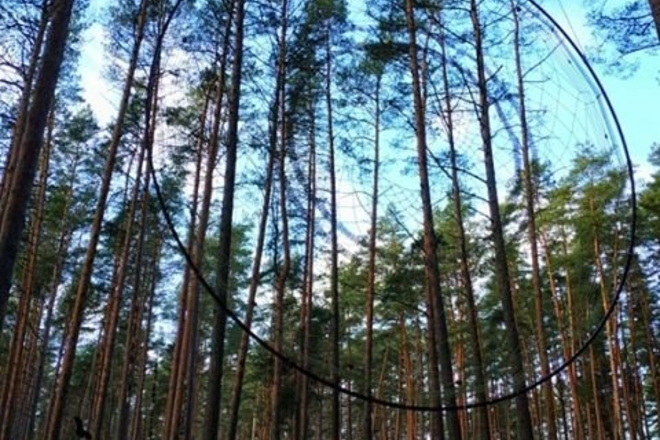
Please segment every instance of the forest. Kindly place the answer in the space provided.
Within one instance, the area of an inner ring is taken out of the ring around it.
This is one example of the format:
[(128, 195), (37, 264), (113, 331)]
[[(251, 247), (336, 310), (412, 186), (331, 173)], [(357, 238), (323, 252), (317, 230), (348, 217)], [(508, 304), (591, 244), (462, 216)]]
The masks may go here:
[[(658, 130), (651, 126), (623, 127), (598, 75), (621, 75), (634, 88), (636, 64), (630, 59), (656, 57), (660, 42), (660, 0), (584, 1), (584, 25), (600, 44), (584, 48), (542, 7), (553, 2), (515, 0), (1, 0), (0, 17), (0, 439), (401, 440), (447, 439), (648, 440), (660, 438), (660, 144), (628, 146), (625, 130)], [(649, 150), (644, 174), (631, 159), (629, 147)], [(94, 77), (93, 99), (106, 103), (104, 115), (84, 96)], [(90, 55), (103, 60), (103, 69), (90, 70)], [(90, 30), (101, 36), (91, 47)]]

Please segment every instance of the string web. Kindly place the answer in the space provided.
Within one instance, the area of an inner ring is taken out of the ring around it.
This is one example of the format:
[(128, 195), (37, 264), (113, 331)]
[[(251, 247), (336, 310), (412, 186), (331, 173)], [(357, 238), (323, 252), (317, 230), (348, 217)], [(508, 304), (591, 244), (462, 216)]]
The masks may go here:
[[(581, 54), (546, 14), (532, 2), (520, 2), (521, 50), (528, 131), (529, 159), (537, 171), (535, 203), (541, 284), (543, 327), (550, 371), (544, 374), (541, 361), (524, 193), (520, 178), (524, 174), (523, 146), (516, 67), (513, 57), (513, 21), (506, 11), (510, 2), (482, 2), (482, 16), (505, 16), (488, 29), (484, 43), (486, 72), (492, 100), (489, 107), (494, 168), (502, 217), (523, 369), (513, 367), (494, 269), (495, 254), (478, 111), (473, 99), (477, 96), (475, 61), (472, 43), (454, 39), (447, 49), (454, 136), (459, 162), (459, 178), (470, 269), (485, 384), (478, 385), (475, 343), (471, 334), (465, 281), (460, 274), (460, 253), (452, 204), (452, 186), (443, 85), (439, 68), (427, 74), (427, 154), (432, 202), (437, 231), (442, 303), (448, 327), (448, 342), (451, 348), (456, 404), (433, 408), (428, 370), (429, 326), (422, 241), (423, 222), (412, 106), (407, 102), (408, 121), (385, 117), (381, 129), (378, 192), (379, 233), (377, 241), (372, 389), (361, 386), (365, 374), (366, 290), (370, 218), (373, 201), (373, 133), (363, 127), (345, 130), (335, 126), (340, 335), (338, 382), (333, 379), (331, 351), (331, 188), (329, 176), (328, 127), (320, 123), (315, 129), (317, 144), (313, 153), (308, 140), (296, 133), (285, 159), (285, 181), (274, 177), (266, 236), (247, 366), (265, 377), (271, 374), (275, 357), (284, 362), (284, 385), (290, 387), (303, 376), (313, 379), (312, 394), (319, 401), (330, 398), (332, 387), (345, 394), (400, 409), (424, 410), (456, 410), (501, 402), (548, 381), (566, 381), (566, 367), (572, 362), (585, 362), (580, 356), (589, 343), (604, 343), (598, 336), (624, 288), (634, 230), (634, 189), (626, 147), (614, 113), (600, 84)], [(234, 220), (252, 226), (248, 246), (254, 249), (256, 230), (262, 211), (268, 125), (241, 128), (251, 140), (240, 154)], [(275, 282), (282, 263), (282, 215), (278, 190), (285, 184), (292, 266), (284, 295), (283, 348), (274, 350)], [(233, 293), (228, 307), (230, 316), (227, 367), (236, 368), (239, 335), (245, 328), (248, 277)], [(310, 212), (314, 216), (313, 287), (305, 293), (310, 277), (305, 278), (306, 244)], [(461, 35), (471, 28), (466, 11), (449, 11), (448, 35)], [(309, 291), (312, 303), (307, 357), (300, 314)], [(183, 81), (174, 80), (164, 88), (169, 100), (185, 101)], [(372, 117), (371, 109), (338, 108), (337, 119)], [(212, 278), (203, 267), (192, 267), (212, 299), (214, 292)], [(157, 143), (170, 144), (182, 134), (159, 125)], [(245, 88), (265, 101), (270, 100), (266, 85), (251, 82)], [(166, 148), (154, 151), (155, 175), (167, 164)], [(309, 211), (311, 159), (315, 166), (314, 211)], [(578, 252), (589, 261), (574, 272), (572, 265)], [(222, 186), (214, 190), (213, 204), (221, 204)], [(216, 181), (222, 182), (223, 159), (221, 152)], [(184, 238), (185, 223), (171, 226)], [(524, 380), (525, 389), (515, 388), (516, 378)], [(246, 113), (260, 111), (252, 101)], [(595, 241), (599, 241), (598, 253), (592, 252)], [(586, 157), (598, 157), (593, 164)]]

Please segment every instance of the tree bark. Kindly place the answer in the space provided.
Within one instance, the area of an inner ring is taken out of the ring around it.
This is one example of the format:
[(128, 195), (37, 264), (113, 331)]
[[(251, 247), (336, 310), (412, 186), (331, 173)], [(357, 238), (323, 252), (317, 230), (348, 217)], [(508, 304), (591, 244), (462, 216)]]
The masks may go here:
[(74, 0), (60, 0), (52, 5), (52, 16), (44, 51), (31, 100), (25, 119), (25, 127), (17, 154), (15, 173), (7, 186), (6, 201), (3, 205), (3, 210), (0, 225), (0, 332), (1, 334), (14, 271), (14, 267), (23, 230), (25, 225), (26, 213), (35, 176), (48, 117), (51, 107), (65, 51)]
[[(43, 41), (51, 15), (48, 7), (49, 2), (46, 0), (41, 4), (41, 14), (35, 40), (31, 52), (27, 70), (24, 77), (22, 93), (19, 102), (16, 120), (15, 122), (5, 168), (0, 181), (0, 213), (5, 212), (8, 192), (13, 178), (19, 155), (19, 146), (24, 134), (27, 114), (30, 103), (30, 97), (34, 84), (34, 77), (37, 71), (38, 63), (43, 47)], [(2, 328), (2, 322), (0, 322), (0, 332)]]
[[(136, 312), (139, 320), (142, 314), (142, 310), (145, 306), (145, 301), (147, 309), (143, 333), (136, 338), (142, 340), (135, 343), (140, 346), (141, 357), (138, 366), (138, 374), (136, 394), (136, 398), (133, 415), (131, 419), (130, 430), (132, 440), (138, 440), (142, 438), (153, 438), (152, 432), (147, 436), (142, 435), (143, 426), (142, 403), (146, 385), (146, 371), (148, 364), (148, 356), (150, 337), (152, 329), (152, 324), (154, 315), (153, 310), (155, 299), (155, 295), (158, 283), (158, 262), (160, 261), (162, 249), (162, 243), (159, 238), (154, 251), (153, 265), (150, 275), (150, 284), (148, 290), (148, 297), (142, 299), (138, 306), (141, 309)], [(153, 373), (154, 381), (157, 379), (157, 370), (158, 364), (156, 360)], [(151, 400), (151, 407), (155, 406), (154, 399)], [(121, 418), (118, 422), (118, 426), (122, 426)], [(120, 392), (119, 406), (122, 403)], [(135, 286), (139, 280), (136, 279)], [(146, 193), (144, 198), (147, 199)]]
[[(313, 102), (309, 104), (310, 121), (308, 170), (306, 228), (305, 263), (300, 321), (302, 331), (300, 364), (305, 369), (309, 368), (311, 320), (314, 286), (316, 218), (315, 216), (316, 206), (316, 125)], [(299, 408), (294, 438), (302, 440), (308, 438), (309, 424), (309, 379), (305, 374), (297, 373), (299, 401)]]
[[(138, 17), (137, 32), (130, 59), (126, 78), (117, 116), (108, 150), (98, 199), (91, 230), (88, 246), (76, 291), (73, 308), (70, 315), (70, 321), (69, 333), (65, 342), (66, 347), (61, 369), (58, 376), (52, 411), (49, 415), (49, 425), (46, 438), (50, 440), (59, 440), (63, 414), (69, 386), (80, 328), (82, 322), (99, 241), (107, 201), (118, 151), (123, 132), (123, 124), (127, 111), (139, 52), (144, 33), (144, 25), (146, 18), (146, 0), (143, 0)], [(156, 47), (155, 51), (156, 57), (160, 49)], [(150, 96), (145, 102), (150, 106)]]
[(332, 315), (330, 333), (332, 347), (331, 362), (332, 382), (336, 385), (332, 390), (331, 425), (331, 433), (330, 438), (334, 440), (340, 440), (341, 434), (341, 418), (340, 397), (338, 388), (340, 381), (339, 375), (340, 363), (339, 355), (340, 337), (340, 325), (338, 255), (337, 212), (336, 153), (333, 126), (333, 113), (331, 83), (332, 71), (332, 57), (330, 41), (330, 24), (327, 24), (326, 35), (326, 54), (325, 91), (327, 117), (329, 159), (330, 205), (330, 237), (331, 241), (330, 258), (330, 298)]
[(43, 327), (40, 338), (41, 346), (39, 351), (37, 371), (35, 377), (33, 394), (34, 398), (31, 404), (31, 408), (28, 431), (28, 438), (32, 439), (35, 436), (34, 427), (37, 417), (37, 407), (40, 400), (44, 372), (46, 365), (46, 354), (48, 350), (50, 342), (50, 336), (52, 328), (52, 320), (58, 289), (61, 282), (63, 270), (66, 262), (71, 236), (71, 231), (68, 216), (73, 194), (73, 182), (75, 178), (78, 164), (79, 157), (77, 154), (71, 167), (71, 172), (69, 176), (69, 185), (65, 193), (59, 229), (60, 233), (56, 255), (56, 260), (53, 269), (51, 279), (48, 290), (48, 295), (43, 322)]
[[(563, 320), (565, 317), (561, 298), (559, 298), (560, 292), (556, 285), (554, 271), (554, 265), (550, 256), (551, 252), (546, 233), (542, 227), (540, 234), (541, 242), (544, 251), (546, 271), (548, 275), (548, 281), (553, 301), (558, 328), (559, 339), (562, 347), (564, 361), (570, 358), (573, 353)], [(572, 362), (567, 369), (567, 373), (571, 396), (571, 408), (573, 415), (571, 419), (572, 425), (572, 434), (575, 440), (582, 440), (584, 437), (584, 428), (582, 420), (582, 412), (578, 389), (577, 366)]]
[[(145, 235), (146, 233), (149, 196), (150, 174), (146, 173), (144, 185), (139, 185), (139, 179), (136, 183), (142, 190), (139, 227), (135, 253), (136, 253), (133, 280), (133, 289), (126, 336), (125, 351), (122, 366), (118, 398), (119, 417), (117, 425), (118, 429), (117, 438), (128, 439), (129, 415), (129, 404), (128, 399), (130, 391), (130, 385), (133, 381), (132, 376), (132, 369), (138, 349), (139, 334), (141, 327), (142, 312), (146, 299), (141, 295), (144, 263), (143, 259)], [(152, 145), (143, 145), (143, 154), (147, 147), (152, 149)], [(137, 402), (134, 412), (139, 413)], [(96, 438), (100, 438), (100, 429)], [(145, 345), (148, 345), (148, 340), (145, 340)], [(155, 279), (151, 283), (156, 284)], [(139, 416), (135, 413), (134, 418)]]
[[(133, 228), (138, 202), (140, 196), (141, 182), (145, 157), (145, 145), (140, 146), (135, 182), (125, 222), (123, 239), (118, 254), (117, 268), (112, 285), (104, 319), (105, 327), (100, 346), (100, 361), (94, 370), (99, 374), (92, 400), (91, 413), (88, 424), (88, 428), (95, 438), (101, 438), (101, 432), (105, 415), (105, 409), (108, 391), (108, 386), (110, 382), (111, 366), (114, 352), (116, 331), (119, 320), (121, 305), (127, 272), (130, 264), (130, 251), (133, 240)], [(139, 266), (140, 260), (136, 259), (135, 263)]]
[[(248, 293), (247, 309), (245, 319), (245, 324), (247, 328), (251, 329), (254, 313), (256, 295), (260, 282), (261, 261), (265, 242), (266, 230), (271, 198), (274, 163), (275, 159), (275, 151), (271, 147), (268, 154), (268, 161), (266, 179), (264, 185), (264, 199), (257, 237), (257, 242)], [(235, 440), (237, 436), (240, 404), (249, 344), (249, 335), (243, 331), (241, 338), (236, 371), (236, 377), (232, 395), (231, 408), (229, 419), (228, 440)], [(276, 100), (277, 105), (279, 101), (279, 87), (277, 87)]]
[[(208, 226), (211, 195), (213, 188), (213, 174), (220, 145), (220, 123), (224, 101), (225, 74), (230, 42), (231, 26), (233, 21), (235, 1), (228, 3), (227, 23), (224, 31), (216, 94), (215, 109), (213, 117), (213, 126), (209, 143), (209, 154), (204, 181), (204, 192), (202, 198), (202, 205), (198, 231), (196, 259), (198, 267), (201, 267), (206, 230)], [(211, 366), (209, 377), (209, 392), (206, 417), (204, 425), (204, 435), (207, 440), (217, 440), (220, 420), (220, 399), (222, 388), (222, 370), (224, 338), (224, 331), (226, 319), (224, 310), (216, 305), (215, 312), (214, 333), (212, 345)], [(234, 185), (234, 181), (229, 181), (225, 178), (222, 210), (220, 220), (220, 256), (218, 262), (216, 291), (226, 304), (228, 293), (229, 272), (231, 245), (231, 221), (234, 188), (229, 191), (227, 185)], [(238, 109), (230, 108), (229, 113), (228, 153), (227, 162), (232, 158), (232, 149), (236, 150), (237, 135), (233, 133), (231, 126), (234, 122), (234, 118), (238, 118)], [(232, 178), (237, 164), (225, 163), (225, 176)], [(190, 281), (198, 297), (200, 288), (198, 279), (194, 276)], [(235, 80), (233, 77), (231, 93), (234, 93)], [(233, 94), (230, 98), (230, 106), (236, 98)], [(233, 152), (234, 162), (237, 155)], [(227, 224), (226, 215), (230, 216)], [(227, 196), (232, 199), (228, 202)]]
[[(463, 217), (463, 206), (458, 171), (457, 155), (454, 131), (454, 120), (451, 89), (450, 90), (447, 62), (445, 35), (441, 29), (442, 72), (443, 86), (445, 95), (444, 106), (444, 120), (446, 124), (448, 141), (450, 149), (450, 157), (452, 188), (453, 213), (457, 229), (460, 255), (460, 270), (466, 298), (471, 340), (471, 348), (473, 352), (475, 363), (475, 393), (478, 404), (488, 401), (488, 393), (485, 369), (482, 352), (478, 314), (470, 269), (470, 258)], [(488, 414), (488, 407), (482, 406), (476, 410), (479, 416), (477, 434), (483, 440), (490, 440), (490, 430)]]
[[(619, 384), (619, 365), (617, 361), (619, 349), (616, 339), (617, 327), (617, 314), (613, 313), (611, 317), (607, 320), (605, 328), (605, 334), (608, 346), (608, 355), (612, 392), (612, 397), (611, 420), (613, 428), (613, 440), (619, 440), (624, 438), (623, 425), (623, 414), (621, 411), (621, 402)], [(599, 282), (603, 310), (605, 314), (610, 306), (608, 297), (609, 291), (601, 255), (601, 248), (599, 235), (595, 225), (594, 227), (593, 248), (595, 261)], [(589, 196), (589, 202), (591, 215), (595, 215), (594, 210), (595, 210), (593, 196)]]
[(517, 416), (517, 434), (519, 439), (533, 439), (533, 429), (527, 393), (523, 391), (526, 387), (526, 381), (524, 375), (524, 366), (511, 289), (511, 283), (504, 240), (504, 235), (499, 208), (499, 203), (493, 157), (492, 144), (492, 139), (489, 116), (489, 98), (488, 94), (482, 43), (482, 37), (476, 0), (470, 0), (470, 12), (473, 28), (477, 67), (479, 96), (479, 120), (486, 172), (486, 181), (488, 192), (488, 201), (491, 223), (491, 230), (495, 247), (495, 275), (497, 287), (501, 297), (505, 324), (507, 331), (507, 340), (509, 352), (509, 362), (513, 373), (514, 387)]
[[(187, 332), (189, 327), (189, 310), (192, 306), (192, 299), (188, 287), (191, 277), (195, 276), (190, 267), (185, 267), (179, 303), (176, 339), (171, 364), (163, 433), (163, 439), (169, 439), (178, 428), (181, 409), (181, 394), (184, 388), (182, 384), (185, 379), (185, 371), (187, 355), (189, 348)], [(195, 174), (193, 179), (192, 206), (190, 210), (190, 223), (188, 227), (187, 244), (187, 252), (192, 255), (194, 247), (194, 239), (197, 220), (199, 200), (199, 190), (201, 179), (202, 160), (203, 154), (202, 152), (204, 137), (200, 134), (196, 146), (197, 154), (195, 168)], [(207, 93), (200, 118), (200, 133), (202, 133), (206, 124), (207, 112), (211, 96)]]
[[(514, 22), (514, 49), (516, 68), (518, 96), (518, 108), (521, 127), (521, 141), (523, 165), (523, 177), (528, 236), (532, 267), (532, 284), (535, 302), (535, 319), (538, 350), (542, 376), (547, 377), (550, 373), (547, 339), (544, 326), (543, 297), (537, 235), (535, 206), (536, 192), (533, 175), (534, 171), (530, 156), (531, 141), (528, 126), (522, 63), (520, 48), (520, 22), (516, 2), (511, 0), (511, 9)], [(548, 380), (543, 385), (543, 390), (546, 413), (546, 420), (549, 440), (557, 440), (556, 414), (552, 381)]]
[[(282, 225), (281, 235), (283, 251), (283, 260), (275, 281), (275, 294), (273, 316), (273, 348), (281, 353), (283, 341), (283, 308), (284, 296), (291, 265), (286, 187), (287, 187), (286, 171), (285, 171), (287, 151), (287, 125), (284, 94), (284, 87), (282, 87), (280, 101), (279, 152), (278, 156), (279, 174), (279, 206)], [(280, 404), (283, 367), (281, 358), (275, 357), (274, 363), (271, 392), (271, 398), (269, 438), (273, 440), (280, 440), (281, 435)]]
[(19, 300), (16, 324), (11, 343), (9, 356), (8, 373), (5, 379), (0, 412), (2, 416), (0, 426), (0, 434), (4, 433), (5, 438), (12, 438), (15, 413), (23, 396), (27, 393), (27, 385), (20, 377), (28, 368), (24, 354), (26, 332), (29, 323), (32, 300), (35, 295), (35, 275), (37, 268), (37, 258), (40, 245), (48, 179), (53, 126), (54, 122), (54, 114), (51, 109), (46, 139), (41, 157), (39, 185), (36, 196), (36, 206), (29, 233), (28, 246), (26, 251), (27, 261), (23, 271), (20, 287), (21, 294)]
[[(372, 397), (373, 327), (374, 303), (376, 276), (376, 251), (378, 208), (380, 157), (380, 100), (381, 74), (377, 73), (374, 102), (375, 100), (375, 110), (373, 172), (372, 195), (372, 202), (370, 218), (370, 225), (368, 247), (368, 265), (366, 295), (366, 314), (364, 382), (365, 396)], [(370, 400), (366, 400), (364, 410), (364, 439), (372, 439), (372, 417), (373, 405)]]
[[(278, 48), (275, 98), (270, 110), (269, 137), (269, 145), (278, 167), (279, 199), (279, 214), (282, 220), (282, 232), (283, 262), (277, 273), (275, 283), (275, 295), (273, 307), (273, 327), (272, 331), (273, 347), (277, 350), (281, 350), (282, 312), (283, 291), (289, 269), (290, 259), (286, 202), (286, 176), (284, 171), (286, 151), (286, 107), (285, 92), (287, 47), (286, 40), (289, 8), (287, 0), (282, 0), (280, 15), (280, 34), (278, 38)], [(270, 405), (264, 426), (264, 439), (279, 440), (279, 401), (282, 365), (279, 359), (275, 357), (270, 393)], [(274, 256), (274, 264), (277, 265), (277, 256)], [(275, 229), (278, 221), (274, 219)]]
[[(401, 336), (402, 357), (402, 361), (404, 369), (405, 379), (405, 400), (407, 405), (414, 405), (415, 401), (415, 395), (414, 372), (412, 359), (408, 347), (408, 339), (405, 320), (403, 314), (400, 314), (399, 319), (399, 328)], [(416, 424), (416, 416), (415, 412), (411, 410), (405, 411), (406, 421), (406, 440), (415, 440)], [(397, 435), (395, 438), (399, 438)]]
[(225, 310), (229, 296), (229, 291), (231, 256), (232, 227), (238, 146), (238, 127), (240, 108), (243, 62), (243, 49), (245, 6), (245, 0), (235, 0), (234, 58), (231, 73), (231, 83), (228, 99), (228, 117), (227, 148), (225, 168), (225, 178), (223, 192), (223, 203), (221, 212), (216, 290), (220, 304), (216, 304), (216, 310), (212, 340), (212, 355), (209, 376), (210, 390), (207, 403), (207, 409), (209, 413), (209, 419), (206, 431), (208, 440), (217, 438), (219, 426), (219, 415), (224, 356), (225, 336), (227, 316)]
[[(431, 404), (439, 407), (441, 402), (448, 407), (456, 407), (456, 397), (452, 359), (447, 323), (443, 300), (437, 253), (438, 243), (434, 226), (428, 171), (425, 113), (417, 49), (416, 29), (413, 0), (406, 0), (406, 19), (409, 37), (410, 70), (413, 83), (414, 111), (417, 146), (417, 158), (419, 173), (423, 220), (423, 247), (424, 253), (427, 294), (429, 298), (429, 331), (434, 335), (433, 340), (438, 346), (442, 388), (442, 400), (439, 395), (441, 389), (431, 389)], [(461, 436), (460, 425), (456, 411), (446, 412), (448, 433), (449, 438), (460, 440)], [(433, 415), (435, 427), (438, 431), (437, 435), (441, 437), (442, 411), (434, 411)], [(436, 375), (437, 365), (431, 365), (432, 376)], [(435, 387), (435, 380), (431, 380), (431, 386)], [(435, 359), (428, 359), (432, 364)], [(436, 383), (440, 384), (440, 378)]]

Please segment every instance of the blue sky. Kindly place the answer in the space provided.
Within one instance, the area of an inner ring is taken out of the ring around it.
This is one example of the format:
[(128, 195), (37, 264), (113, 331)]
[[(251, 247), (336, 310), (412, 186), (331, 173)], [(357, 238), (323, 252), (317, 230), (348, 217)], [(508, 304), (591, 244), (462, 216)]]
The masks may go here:
[[(652, 144), (660, 142), (660, 126), (658, 119), (657, 103), (660, 102), (660, 56), (651, 54), (641, 54), (634, 59), (638, 64), (638, 69), (632, 76), (624, 78), (607, 72), (604, 65), (592, 64), (610, 98), (621, 123), (629, 148), (633, 163), (638, 166), (635, 180), (642, 181), (648, 179), (651, 171), (647, 163)], [(599, 46), (602, 41), (596, 41), (586, 23), (585, 16), (586, 10), (581, 2), (574, 0), (550, 0), (542, 3), (559, 23), (584, 50), (589, 59), (589, 47)]]
[[(632, 77), (622, 78), (607, 73), (604, 66), (595, 64), (594, 67), (610, 97), (624, 130), (633, 162), (638, 166), (638, 179), (642, 181), (648, 178), (650, 171), (647, 160), (652, 143), (660, 141), (660, 127), (658, 121), (657, 103), (660, 102), (660, 57), (644, 55), (638, 57), (639, 67)], [(102, 123), (110, 123), (116, 111), (117, 90), (103, 79), (106, 60), (102, 45), (104, 38), (102, 25), (98, 23), (103, 13), (102, 9), (107, 0), (91, 0), (89, 14), (93, 23), (85, 34), (86, 45), (83, 50), (80, 73), (82, 78), (83, 95)], [(601, 42), (595, 40), (585, 21), (585, 9), (582, 2), (575, 0), (547, 0), (540, 2), (586, 52), (589, 58), (588, 48), (596, 45)]]
[[(660, 141), (660, 120), (658, 116), (657, 106), (660, 101), (660, 57), (641, 57), (638, 69), (634, 76), (624, 79), (605, 73), (604, 66), (597, 65), (593, 66), (607, 90), (622, 124), (633, 162), (637, 165), (637, 183), (641, 183), (650, 176), (651, 170), (647, 163), (647, 158), (652, 144)], [(83, 95), (94, 111), (102, 124), (111, 123), (116, 113), (117, 89), (104, 80), (107, 59), (102, 47), (104, 39), (103, 28), (98, 22), (91, 25), (85, 34), (86, 45), (83, 50), (80, 73), (82, 78)], [(542, 2), (557, 21), (569, 32), (579, 45), (585, 48), (596, 45), (590, 30), (585, 24), (585, 10), (579, 0), (549, 0)], [(340, 219), (356, 236), (366, 232), (368, 225), (366, 221), (369, 204), (368, 198), (359, 196), (349, 179), (344, 181), (340, 178), (339, 187)], [(109, 0), (91, 0), (90, 17), (99, 21), (102, 17), (102, 6)], [(342, 236), (339, 245), (351, 249), (351, 240)], [(417, 192), (417, 182), (409, 181), (411, 192)], [(169, 328), (165, 326), (160, 331), (168, 332)], [(384, 199), (390, 195), (383, 190)], [(405, 201), (392, 199), (398, 204)], [(398, 191), (404, 196), (409, 193)]]

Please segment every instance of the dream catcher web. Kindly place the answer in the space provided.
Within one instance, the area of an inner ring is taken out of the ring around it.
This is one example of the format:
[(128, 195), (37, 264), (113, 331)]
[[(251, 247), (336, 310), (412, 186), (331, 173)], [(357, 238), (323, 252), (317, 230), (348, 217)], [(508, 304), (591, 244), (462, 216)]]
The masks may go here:
[[(511, 273), (524, 371), (510, 366), (500, 301), (493, 280), (493, 249), (480, 127), (473, 100), (476, 92), (473, 47), (459, 42), (448, 50), (448, 68), (453, 76), (454, 134), (460, 165), (459, 178), (465, 209), (465, 226), (470, 239), (468, 248), (486, 383), (479, 390), (475, 377), (475, 352), (468, 339), (465, 284), (457, 277), (454, 217), (451, 213), (451, 186), (446, 126), (442, 122), (441, 106), (432, 104), (427, 115), (429, 168), (434, 210), (439, 227), (443, 305), (447, 315), (457, 398), (455, 405), (436, 408), (431, 403), (425, 347), (428, 322), (424, 299), (421, 204), (416, 170), (414, 142), (383, 140), (379, 190), (379, 217), (386, 217), (386, 231), (378, 240), (377, 264), (406, 271), (402, 280), (386, 270), (377, 276), (374, 325), (378, 346), (372, 364), (373, 390), (360, 389), (359, 380), (364, 377), (364, 297), (357, 294), (365, 285), (347, 282), (350, 269), (363, 278), (372, 199), (371, 172), (359, 172), (366, 165), (337, 151), (337, 201), (340, 280), (341, 339), (338, 380), (333, 379), (329, 346), (329, 241), (331, 210), (325, 158), (318, 152), (314, 225), (320, 237), (313, 252), (315, 265), (309, 357), (303, 363), (295, 312), (286, 323), (289, 342), (280, 350), (273, 349), (271, 314), (274, 287), (267, 277), (259, 288), (256, 314), (261, 317), (250, 329), (244, 325), (244, 312), (230, 306), (227, 312), (234, 324), (250, 334), (254, 345), (271, 363), (274, 356), (282, 361), (290, 380), (299, 373), (315, 381), (315, 396), (328, 398), (331, 390), (393, 408), (421, 411), (466, 409), (502, 402), (549, 381), (564, 380), (565, 371), (599, 337), (623, 290), (632, 252), (635, 217), (634, 184), (626, 144), (613, 109), (596, 75), (571, 39), (545, 11), (533, 1), (520, 2), (521, 53), (528, 124), (528, 157), (534, 171), (535, 202), (545, 337), (549, 372), (541, 364), (531, 276), (530, 253), (521, 177), (525, 172), (516, 66), (513, 60), (512, 19), (501, 20), (490, 36), (499, 32), (497, 45), (485, 43), (485, 61), (492, 98), (490, 110), (493, 156)], [(304, 213), (308, 197), (308, 157), (301, 155), (287, 164), (286, 173), (290, 207)], [(600, 248), (590, 256), (593, 261), (573, 273), (569, 253), (587, 249), (583, 238), (601, 232), (602, 222), (615, 223), (613, 229), (603, 234)], [(259, 191), (238, 189), (236, 205), (256, 208)], [(263, 173), (263, 160), (249, 156), (240, 174)], [(294, 287), (285, 298), (293, 310), (300, 310), (300, 287)], [(483, 2), (484, 12), (503, 13), (509, 2)], [(303, 247), (306, 232), (298, 228), (290, 232), (299, 252)], [(463, 31), (470, 18), (464, 13), (447, 22)], [(216, 294), (194, 263), (192, 269), (212, 298)], [(170, 218), (170, 229), (190, 265), (191, 260)], [(515, 377), (524, 379), (525, 389), (514, 387)], [(428, 79), (441, 87), (441, 77)], [(569, 351), (561, 349), (570, 339)], [(485, 391), (487, 400), (476, 398)], [(579, 319), (570, 313), (581, 312)], [(405, 394), (412, 385), (414, 393)]]

